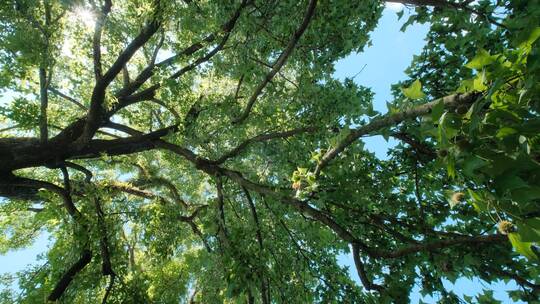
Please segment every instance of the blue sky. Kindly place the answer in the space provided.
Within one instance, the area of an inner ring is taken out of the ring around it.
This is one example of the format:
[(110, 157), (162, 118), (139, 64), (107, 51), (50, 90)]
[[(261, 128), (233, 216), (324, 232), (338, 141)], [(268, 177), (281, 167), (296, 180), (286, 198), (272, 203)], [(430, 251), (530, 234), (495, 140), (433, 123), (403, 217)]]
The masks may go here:
[[(406, 78), (403, 72), (412, 60), (413, 55), (419, 54), (424, 44), (424, 37), (428, 30), (426, 26), (416, 25), (410, 26), (405, 33), (398, 31), (407, 17), (407, 8), (402, 20), (398, 21), (396, 12), (404, 7), (398, 4), (391, 4), (385, 10), (377, 28), (372, 35), (373, 46), (367, 49), (361, 54), (354, 54), (342, 60), (337, 64), (335, 76), (341, 79), (359, 74), (354, 78), (357, 83), (371, 88), (375, 94), (375, 109), (381, 112), (386, 112), (386, 102), (392, 100), (390, 85)], [(36, 259), (37, 255), (45, 251), (48, 243), (47, 236), (41, 236), (36, 241), (34, 245), (29, 248), (10, 252), (0, 258), (0, 273), (15, 272), (24, 269), (27, 265), (37, 263)], [(460, 295), (473, 295), (485, 288), (494, 290), (496, 298), (506, 303), (511, 303), (503, 291), (507, 289), (515, 289), (515, 284), (506, 285), (502, 283), (492, 285), (488, 285), (478, 280), (459, 279), (454, 285), (445, 281), (445, 286)], [(391, 139), (388, 143), (380, 135), (365, 139), (367, 149), (373, 152), (380, 158), (385, 158), (387, 149), (397, 143)], [(351, 257), (342, 255), (339, 262), (350, 267), (351, 276), (360, 284)], [(412, 303), (419, 303), (420, 296), (417, 287), (413, 292), (411, 298)], [(436, 303), (435, 299), (426, 296), (423, 301), (429, 303)]]

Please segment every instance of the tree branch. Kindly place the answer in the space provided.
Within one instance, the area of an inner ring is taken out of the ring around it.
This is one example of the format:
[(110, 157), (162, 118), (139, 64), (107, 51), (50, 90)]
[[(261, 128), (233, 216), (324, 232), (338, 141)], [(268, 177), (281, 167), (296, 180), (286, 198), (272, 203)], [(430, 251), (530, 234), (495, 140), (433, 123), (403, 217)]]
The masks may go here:
[[(117, 93), (120, 102), (108, 113), (108, 118), (118, 111), (130, 105), (145, 100), (149, 100), (154, 99), (155, 91), (161, 87), (161, 84), (155, 84), (144, 90), (138, 93), (130, 94), (134, 92), (147, 80), (152, 76), (154, 67), (150, 66), (143, 70), (126, 90), (122, 90)], [(232, 17), (222, 28), (222, 30), (225, 34), (219, 44), (207, 54), (199, 58), (190, 64), (172, 74), (168, 79), (176, 79), (178, 78), (187, 72), (194, 69), (201, 64), (209, 60), (223, 48), (228, 40), (233, 29), (242, 11), (248, 3), (248, 0), (243, 0)], [(191, 54), (203, 47), (202, 43), (196, 43), (183, 51), (155, 65), (158, 66), (164, 66), (168, 65), (181, 56)], [(212, 34), (205, 39), (205, 41), (211, 41), (216, 37)]]
[(476, 100), (480, 95), (477, 93), (468, 93), (464, 94), (456, 94), (447, 96), (422, 105), (417, 106), (409, 110), (393, 114), (388, 114), (374, 119), (368, 124), (358, 128), (352, 129), (348, 135), (334, 147), (329, 149), (324, 155), (315, 170), (316, 176), (320, 175), (322, 169), (332, 160), (347, 147), (355, 142), (359, 138), (364, 135), (366, 135), (386, 127), (394, 126), (406, 120), (411, 119), (431, 113), (432, 108), (442, 102), (446, 109), (454, 108), (462, 104), (470, 104)]
[(399, 3), (404, 5), (423, 6), (430, 6), (442, 8), (449, 8), (460, 9), (474, 14), (478, 16), (484, 17), (492, 24), (501, 28), (508, 29), (506, 26), (500, 23), (487, 14), (470, 7), (467, 4), (469, 3), (457, 3), (448, 1), (440, 0), (385, 0), (385, 2), (395, 3)]
[(48, 92), (49, 80), (47, 76), (47, 70), (41, 66), (39, 69), (40, 94), (40, 115), (39, 119), (40, 133), (40, 142), (45, 144), (48, 140), (48, 127), (47, 129), (48, 123), (47, 113), (48, 103)]
[(245, 108), (241, 114), (236, 118), (232, 120), (232, 124), (240, 124), (248, 117), (251, 110), (257, 99), (263, 90), (276, 74), (284, 65), (294, 49), (296, 45), (307, 28), (315, 12), (317, 0), (310, 0), (308, 7), (301, 24), (292, 37), (285, 49), (280, 55), (274, 64), (272, 69), (266, 76), (262, 82), (258, 85), (253, 93), (249, 99)]
[[(108, 86), (114, 79), (139, 48), (141, 48), (153, 35), (159, 28), (161, 23), (154, 19), (149, 22), (129, 44), (117, 58), (116, 60), (104, 75), (101, 77), (101, 64), (99, 55), (94, 64), (99, 68), (96, 72), (97, 81), (92, 93), (90, 107), (86, 119), (83, 132), (78, 140), (78, 146), (83, 146), (92, 138), (102, 121), (102, 106), (105, 100), (105, 92)], [(94, 46), (95, 50), (94, 57), (99, 54), (99, 49), (96, 53), (96, 47), (99, 48), (95, 41)], [(96, 34), (95, 39), (100, 39), (101, 33), (99, 28), (99, 35)], [(110, 3), (110, 0), (106, 0), (105, 7)], [(99, 27), (96, 26), (96, 33)]]
[(96, 82), (97, 83), (101, 81), (102, 75), (101, 50), (101, 38), (103, 30), (104, 25), (107, 17), (111, 10), (112, 4), (112, 0), (105, 0), (100, 13), (96, 21), (94, 29), (93, 42), (93, 57), (94, 71)]
[(86, 111), (87, 109), (87, 107), (82, 104), (82, 103), (71, 97), (63, 93), (57, 89), (50, 86), (49, 85), (48, 90), (56, 95), (57, 95), (74, 104), (81, 109)]
[(358, 275), (364, 287), (368, 290), (375, 290), (381, 293), (384, 289), (382, 286), (374, 283), (370, 280), (365, 270), (365, 268), (360, 256), (360, 247), (357, 243), (352, 243), (352, 250), (353, 258), (357, 272)]
[(437, 153), (430, 147), (424, 143), (419, 141), (418, 141), (405, 132), (397, 132), (390, 135), (406, 143), (410, 146), (416, 151), (425, 155), (431, 159), (433, 159), (437, 157)]
[[(260, 253), (262, 254), (263, 250), (263, 241), (261, 228), (258, 216), (255, 205), (249, 192), (245, 187), (242, 187), (244, 194), (249, 205), (252, 216), (256, 226), (256, 236), (259, 246)], [(270, 302), (268, 296), (267, 297), (268, 291), (268, 281), (265, 277), (263, 272), (260, 270), (261, 282), (261, 299), (263, 304), (267, 304)], [(264, 265), (264, 263), (261, 259), (261, 265)]]
[(285, 138), (304, 133), (314, 132), (318, 129), (314, 127), (302, 127), (285, 131), (261, 134), (246, 140), (241, 143), (235, 148), (226, 153), (216, 160), (211, 162), (217, 165), (225, 162), (225, 161), (238, 155), (250, 145), (254, 143), (266, 141), (279, 138)]
[(227, 242), (228, 236), (226, 225), (224, 207), (223, 185), (222, 184), (221, 176), (218, 176), (215, 178), (217, 193), (218, 208), (220, 219), (219, 217), (219, 222), (220, 232), (222, 233), (224, 241)]
[(49, 295), (47, 299), (50, 301), (54, 302), (61, 297), (76, 275), (80, 272), (90, 263), (92, 256), (92, 252), (86, 248), (81, 254), (80, 258), (68, 269), (57, 283), (52, 291)]

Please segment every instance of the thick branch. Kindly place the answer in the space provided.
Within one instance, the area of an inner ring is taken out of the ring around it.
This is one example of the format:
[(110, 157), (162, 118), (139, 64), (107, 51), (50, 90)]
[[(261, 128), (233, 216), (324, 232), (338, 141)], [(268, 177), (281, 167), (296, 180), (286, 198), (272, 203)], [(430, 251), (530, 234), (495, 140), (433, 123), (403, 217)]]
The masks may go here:
[(105, 293), (102, 300), (102, 304), (106, 304), (107, 302), (107, 300), (111, 292), (114, 285), (115, 280), (116, 276), (114, 273), (110, 275), (109, 280), (109, 285), (108, 285)]
[(112, 4), (112, 0), (105, 0), (104, 4), (98, 17), (96, 21), (94, 29), (93, 42), (93, 57), (94, 71), (96, 82), (99, 82), (102, 77), (101, 49), (101, 40), (103, 28), (107, 17), (111, 10)]
[[(64, 188), (55, 185), (47, 182), (12, 176), (2, 180), (2, 182), (12, 186), (27, 187), (37, 189), (43, 188), (51, 191), (59, 195), (63, 200), (68, 213), (80, 227), (85, 232), (87, 228), (83, 220), (82, 216), (73, 203), (70, 195), (71, 187), (67, 170), (64, 166), (60, 166), (64, 179)], [(48, 300), (55, 301), (60, 298), (72, 281), (75, 275), (81, 271), (91, 261), (92, 253), (89, 249), (84, 249), (79, 260), (68, 269), (62, 276), (55, 286), (53, 290), (49, 295)], [(85, 248), (87, 247), (87, 240), (85, 240)]]
[(90, 262), (92, 257), (92, 252), (86, 248), (82, 253), (79, 259), (71, 266), (57, 283), (52, 291), (48, 296), (48, 300), (53, 302), (59, 299), (65, 291), (70, 284), (73, 279), (74, 279), (75, 275), (82, 271)]
[[(118, 57), (116, 60), (106, 73), (98, 78), (92, 94), (90, 106), (84, 127), (83, 133), (79, 139), (79, 144), (83, 145), (92, 138), (98, 128), (102, 118), (103, 104), (105, 100), (105, 92), (108, 86), (114, 79), (139, 48), (141, 48), (153, 35), (160, 28), (160, 22), (152, 19), (130, 43)], [(101, 62), (95, 62), (99, 67), (99, 73), (101, 73)]]
[(64, 188), (65, 195), (63, 198), (65, 202), (66, 208), (68, 212), (75, 220), (79, 220), (81, 218), (81, 214), (76, 207), (73, 202), (71, 194), (71, 187), (70, 178), (67, 169), (63, 164), (60, 168), (63, 176)]
[[(116, 95), (120, 96), (118, 104), (108, 114), (109, 117), (121, 109), (138, 102), (145, 100), (153, 100), (155, 93), (161, 86), (161, 84), (155, 84), (146, 89), (132, 95), (126, 96), (129, 93), (135, 92), (141, 85), (153, 75), (153, 67), (147, 67), (127, 89), (121, 91)], [(189, 71), (194, 69), (203, 63), (208, 61), (215, 55), (222, 50), (228, 40), (233, 29), (243, 9), (248, 4), (248, 0), (243, 0), (242, 2), (230, 20), (222, 28), (225, 34), (219, 44), (206, 54), (193, 62), (172, 74), (168, 79), (176, 79)], [(189, 48), (174, 56), (155, 65), (158, 66), (168, 65), (175, 60), (176, 56), (191, 54), (203, 47), (202, 44), (194, 44)], [(213, 40), (215, 36), (211, 35), (206, 39)]]
[(382, 286), (373, 283), (369, 278), (365, 270), (364, 265), (361, 259), (360, 254), (360, 248), (358, 244), (353, 243), (352, 246), (352, 250), (353, 258), (358, 275), (364, 287), (368, 290), (375, 290), (381, 292), (384, 290)]
[(454, 108), (462, 104), (470, 104), (476, 100), (480, 95), (476, 93), (467, 93), (465, 94), (456, 94), (447, 96), (422, 105), (417, 106), (409, 110), (393, 114), (388, 114), (373, 120), (368, 124), (358, 128), (352, 129), (346, 137), (334, 147), (328, 150), (322, 158), (315, 170), (315, 175), (320, 175), (322, 169), (327, 166), (329, 162), (335, 158), (340, 153), (362, 136), (366, 135), (379, 130), (383, 128), (397, 125), (405, 120), (412, 119), (431, 113), (432, 108), (442, 102), (446, 109)]
[(103, 211), (101, 204), (98, 198), (94, 198), (94, 204), (97, 216), (98, 226), (101, 235), (100, 240), (100, 250), (102, 261), (102, 275), (110, 275), (112, 280), (115, 278), (111, 277), (115, 274), (113, 270), (111, 261), (110, 254), (107, 228)]
[(97, 157), (101, 154), (116, 155), (129, 154), (148, 150), (156, 148), (156, 140), (168, 134), (177, 130), (177, 126), (175, 125), (146, 134), (138, 133), (131, 137), (111, 140), (104, 140), (100, 139), (92, 140), (85, 146), (81, 149), (75, 145), (50, 141), (44, 145), (34, 138), (0, 138), (0, 174), (23, 168), (53, 165), (59, 160), (87, 158), (92, 158)]

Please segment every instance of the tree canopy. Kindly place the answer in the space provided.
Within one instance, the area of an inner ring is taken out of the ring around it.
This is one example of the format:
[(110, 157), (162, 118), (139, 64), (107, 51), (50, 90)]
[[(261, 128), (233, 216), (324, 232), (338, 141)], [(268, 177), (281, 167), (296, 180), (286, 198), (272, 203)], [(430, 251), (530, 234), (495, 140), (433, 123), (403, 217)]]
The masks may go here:
[[(479, 302), (496, 303), (488, 289), (474, 299), (462, 298), (443, 287), (443, 281), (477, 277), (486, 282), (513, 281), (517, 288), (508, 292), (512, 299), (538, 303), (540, 292), (540, 46), (540, 4), (539, 0), (480, 1), (442, 0), (395, 0), (414, 11), (402, 27), (421, 22), (429, 26), (425, 46), (406, 71), (408, 79), (395, 85), (387, 114), (373, 110), (373, 92), (349, 78), (341, 81), (333, 77), (335, 62), (367, 47), (384, 7), (385, 1), (261, 0), (211, 1), (193, 0), (7, 0), (0, 3), (0, 86), (7, 101), (0, 105), (0, 254), (32, 245), (38, 235), (47, 234), (52, 243), (37, 264), (18, 273), (2, 277), (1, 303), (406, 303), (415, 284), (422, 294), (438, 295), (443, 303)], [(364, 148), (363, 138), (378, 135), (399, 140), (383, 161)], [(351, 253), (361, 285), (357, 284), (337, 257)]]

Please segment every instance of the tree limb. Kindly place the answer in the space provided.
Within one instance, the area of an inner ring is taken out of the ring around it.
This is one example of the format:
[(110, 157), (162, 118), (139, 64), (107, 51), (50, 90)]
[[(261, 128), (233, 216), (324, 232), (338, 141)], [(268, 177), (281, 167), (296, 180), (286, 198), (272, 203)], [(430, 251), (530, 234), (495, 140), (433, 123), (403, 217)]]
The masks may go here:
[(294, 49), (296, 45), (307, 28), (315, 12), (317, 0), (310, 0), (308, 7), (301, 24), (292, 37), (285, 49), (280, 55), (274, 64), (272, 69), (266, 76), (262, 82), (258, 85), (253, 93), (249, 99), (245, 108), (240, 115), (236, 118), (232, 120), (232, 124), (240, 124), (248, 117), (251, 110), (257, 99), (263, 90), (276, 74), (284, 65)]
[[(141, 48), (153, 35), (159, 28), (161, 24), (158, 20), (153, 19), (146, 25), (143, 28), (135, 38), (131, 41), (104, 75), (101, 76), (100, 50), (99, 52), (100, 44), (96, 45), (96, 40), (98, 43), (101, 35), (101, 30), (96, 24), (96, 32), (94, 46), (94, 54), (95, 60), (94, 64), (96, 69), (96, 84), (93, 90), (91, 100), (90, 107), (86, 118), (83, 132), (78, 140), (80, 146), (86, 144), (94, 135), (101, 122), (103, 111), (102, 106), (105, 99), (105, 92), (108, 86), (114, 79), (139, 48)], [(105, 7), (110, 4), (110, 0), (106, 0)], [(99, 56), (96, 58), (96, 53)]]
[(63, 98), (68, 101), (69, 101), (74, 104), (81, 109), (86, 111), (87, 109), (87, 107), (82, 104), (82, 103), (71, 97), (63, 93), (57, 89), (53, 87), (49, 86), (48, 89), (51, 92), (58, 96)]
[(357, 272), (358, 275), (364, 287), (368, 290), (375, 290), (381, 293), (384, 289), (382, 286), (374, 283), (370, 280), (365, 270), (365, 268), (360, 256), (360, 247), (357, 243), (352, 243), (352, 250), (353, 258)]
[[(119, 97), (119, 102), (108, 114), (108, 118), (118, 111), (130, 105), (145, 100), (150, 100), (154, 98), (155, 92), (157, 90), (161, 87), (161, 84), (155, 84), (140, 92), (127, 96), (128, 93), (133, 92), (139, 87), (148, 79), (153, 75), (153, 67), (149, 67), (144, 70), (141, 73), (130, 86), (128, 90), (124, 90), (118, 93)], [(243, 0), (231, 19), (224, 25), (222, 29), (225, 34), (219, 44), (206, 54), (200, 57), (190, 64), (177, 71), (170, 76), (169, 79), (176, 79), (205, 62), (209, 60), (220, 51), (222, 50), (228, 40), (233, 29), (242, 11), (248, 3), (248, 0)], [(172, 57), (157, 64), (156, 66), (166, 65), (174, 60), (173, 57), (181, 55), (194, 53), (198, 49), (202, 48), (202, 44), (194, 44), (190, 50), (190, 48)], [(214, 36), (211, 36), (211, 40), (213, 40)]]
[(40, 115), (39, 119), (40, 133), (40, 142), (45, 144), (48, 140), (47, 108), (48, 106), (48, 92), (49, 80), (47, 76), (47, 70), (41, 66), (39, 69), (40, 95)]
[(93, 42), (92, 46), (93, 48), (93, 57), (94, 71), (96, 83), (100, 81), (102, 77), (101, 49), (101, 40), (103, 28), (107, 17), (111, 10), (112, 4), (112, 0), (105, 0), (100, 13), (95, 23), (94, 29)]
[(80, 272), (90, 263), (92, 256), (92, 252), (86, 248), (81, 254), (80, 258), (68, 269), (57, 283), (52, 291), (49, 295), (47, 299), (53, 302), (57, 300), (61, 297), (76, 275)]
[(236, 147), (223, 155), (212, 163), (217, 165), (225, 162), (225, 161), (238, 155), (250, 145), (254, 143), (266, 141), (279, 138), (285, 138), (293, 136), (298, 134), (314, 132), (318, 129), (314, 127), (303, 127), (284, 131), (261, 134), (246, 140), (241, 143)]
[(334, 147), (329, 149), (323, 156), (320, 162), (315, 169), (315, 175), (320, 175), (322, 169), (327, 166), (330, 161), (334, 159), (337, 155), (345, 150), (345, 148), (354, 143), (360, 137), (371, 133), (386, 127), (394, 126), (406, 120), (411, 119), (431, 113), (432, 108), (442, 102), (446, 109), (454, 108), (462, 104), (470, 104), (476, 100), (480, 95), (477, 93), (467, 93), (463, 94), (453, 94), (413, 108), (408, 110), (393, 114), (387, 114), (374, 119), (368, 124), (355, 129), (351, 129), (348, 135)]

